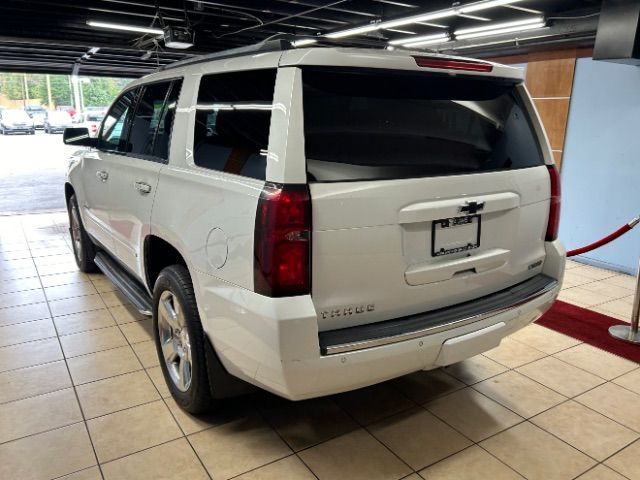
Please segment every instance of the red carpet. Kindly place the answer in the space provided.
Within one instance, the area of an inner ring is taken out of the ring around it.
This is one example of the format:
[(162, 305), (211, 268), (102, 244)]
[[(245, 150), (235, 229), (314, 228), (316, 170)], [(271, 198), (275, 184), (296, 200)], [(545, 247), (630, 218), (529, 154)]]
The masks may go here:
[(609, 335), (608, 328), (613, 325), (624, 325), (628, 323), (605, 315), (560, 301), (556, 301), (549, 311), (542, 316), (536, 323), (545, 327), (580, 340), (588, 344), (640, 364), (640, 345), (634, 345), (615, 339)]

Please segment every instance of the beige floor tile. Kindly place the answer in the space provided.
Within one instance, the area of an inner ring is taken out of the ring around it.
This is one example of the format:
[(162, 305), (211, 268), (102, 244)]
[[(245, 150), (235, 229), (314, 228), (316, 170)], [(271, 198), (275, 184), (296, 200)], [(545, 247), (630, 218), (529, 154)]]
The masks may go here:
[(625, 322), (630, 323), (630, 315), (623, 315), (606, 310), (600, 307), (602, 306), (597, 306), (595, 307), (591, 307), (590, 310), (605, 315)]
[(363, 425), (366, 425), (395, 414), (413, 407), (415, 403), (407, 398), (405, 395), (390, 382), (385, 382), (379, 384), (338, 395), (334, 397), (336, 403), (358, 422)]
[(87, 421), (89, 430), (98, 459), (102, 463), (119, 458), (156, 445), (181, 437), (182, 433), (163, 401), (158, 401), (151, 403), (131, 408)]
[(45, 288), (45, 293), (48, 300), (51, 301), (84, 296), (99, 293), (90, 282), (81, 282), (83, 283), (70, 284), (54, 286)]
[(357, 480), (394, 480), (402, 478), (410, 474), (411, 470), (365, 430), (360, 429), (306, 450), (299, 454), (302, 460), (320, 480), (340, 480), (344, 479)]
[(76, 385), (103, 379), (127, 373), (141, 369), (142, 367), (130, 346), (126, 345), (125, 346), (86, 355), (79, 356), (67, 359), (67, 363), (74, 383)]
[(24, 259), (8, 260), (0, 262), (0, 272), (10, 271), (18, 269), (31, 267), (34, 266), (33, 260), (30, 258), (26, 258)]
[(76, 272), (71, 272), (41, 276), (42, 287), (46, 288), (60, 285), (75, 284), (91, 281), (87, 275), (78, 271), (74, 271)]
[(239, 476), (236, 480), (315, 480), (316, 478), (306, 466), (294, 455), (287, 457)]
[(444, 368), (445, 371), (449, 374), (469, 385), (482, 381), (497, 375), (506, 371), (506, 367), (482, 355), (478, 355), (455, 364)]
[(82, 470), (59, 478), (58, 480), (102, 480), (102, 476), (98, 467), (94, 466), (87, 469)]
[(3, 270), (0, 270), (0, 280), (10, 280), (27, 278), (31, 277), (35, 277), (39, 274), (34, 266), (26, 266), (28, 267), (15, 268)]
[(567, 270), (564, 277), (562, 285), (562, 290), (590, 283), (595, 281), (594, 279), (575, 273), (576, 269)]
[(613, 470), (609, 468), (604, 465), (600, 464), (585, 473), (575, 480), (625, 480), (627, 479)]
[(478, 442), (512, 426), (524, 420), (523, 418), (471, 388), (467, 388), (435, 400), (425, 406), (429, 411), (448, 424), (475, 442)]
[(604, 415), (640, 433), (640, 417), (637, 413), (637, 406), (640, 405), (640, 395), (612, 383), (606, 383), (576, 398), (575, 400)]
[(4, 403), (43, 394), (70, 387), (72, 386), (67, 367), (64, 361), (59, 361), (51, 363), (0, 373), (0, 403)]
[(598, 311), (606, 315), (618, 317), (625, 321), (630, 322), (632, 314), (632, 306), (627, 300), (623, 298), (624, 299), (618, 299), (600, 304), (598, 307)]
[(523, 417), (528, 418), (535, 415), (560, 403), (567, 398), (534, 381), (514, 371), (509, 371), (497, 376), (474, 385), (473, 388), (477, 390)]
[(481, 448), (474, 445), (421, 471), (420, 474), (423, 478), (432, 480), (522, 480), (523, 477)]
[(164, 400), (175, 419), (185, 435), (189, 435), (200, 432), (207, 429), (251, 416), (255, 416), (256, 413), (254, 409), (250, 408), (244, 398), (237, 398), (228, 403), (222, 403), (211, 412), (196, 416), (192, 415), (180, 408), (170, 395)]
[(521, 342), (518, 342), (509, 338), (505, 338), (498, 347), (484, 353), (485, 356), (509, 368), (514, 368), (536, 360), (546, 356), (546, 354)]
[(78, 386), (76, 389), (85, 418), (89, 419), (160, 399), (159, 394), (145, 372), (141, 370), (139, 371), (125, 374)]
[(4, 251), (0, 248), (0, 261), (14, 260), (25, 259), (31, 258), (31, 253), (28, 248), (24, 249), (18, 249), (10, 251)]
[(587, 308), (590, 307), (614, 300), (615, 298), (599, 293), (594, 292), (586, 289), (581, 286), (577, 286), (572, 288), (561, 291), (558, 297), (559, 300), (567, 302)]
[(599, 461), (603, 460), (637, 439), (639, 435), (635, 432), (580, 404), (573, 401), (569, 401), (555, 407), (531, 419), (531, 422), (548, 432), (553, 434), (574, 447)]
[(57, 338), (50, 338), (43, 340), (39, 340), (32, 342), (0, 348), (0, 371), (6, 371), (50, 362), (63, 359), (63, 357), (59, 342)]
[(581, 288), (616, 299), (629, 296), (634, 294), (634, 290), (620, 286), (611, 284), (603, 280), (590, 283), (583, 285)]
[(41, 276), (63, 273), (67, 273), (76, 271), (78, 267), (74, 261), (57, 264), (39, 266), (37, 269), (38, 274)]
[(44, 266), (53, 265), (67, 264), (75, 262), (75, 258), (72, 252), (66, 252), (61, 254), (55, 255), (42, 255), (34, 258), (33, 260), (37, 268)]
[(572, 479), (592, 467), (597, 463), (582, 453), (528, 422), (524, 422), (482, 442), (481, 446), (502, 461), (528, 479), (561, 480)]
[(142, 364), (144, 368), (148, 368), (158, 366), (159, 362), (157, 353), (155, 343), (154, 341), (148, 341), (137, 343), (132, 345), (133, 350)]
[(131, 479), (142, 480), (182, 479), (195, 480), (208, 480), (209, 477), (186, 439), (181, 438), (102, 465), (105, 480), (127, 480)]
[(132, 303), (118, 290), (109, 291), (100, 293), (100, 295), (107, 306), (111, 308), (113, 307), (129, 305)]
[(13, 307), (0, 309), (0, 326), (6, 326), (41, 319), (50, 318), (50, 313), (46, 303), (40, 303), (31, 305)]
[(604, 379), (580, 369), (553, 357), (547, 357), (519, 368), (518, 367), (517, 371), (563, 395), (569, 397), (573, 397), (582, 393), (603, 383)]
[(9, 293), (22, 291), (29, 290), (36, 290), (41, 289), (41, 285), (39, 277), (32, 277), (30, 278), (12, 280), (0, 281), (0, 293), (4, 294)]
[(212, 477), (218, 479), (228, 479), (289, 455), (291, 451), (272, 429), (262, 420), (256, 416), (251, 416), (199, 432), (188, 437), (190, 442)]
[(5, 308), (18, 306), (45, 302), (46, 300), (42, 289), (34, 289), (32, 290), (26, 290), (10, 293), (4, 293), (0, 294), (0, 308)]
[(608, 380), (612, 379), (637, 368), (637, 364), (586, 344), (581, 344), (553, 355), (561, 360)]
[(415, 470), (423, 468), (463, 449), (472, 444), (469, 440), (432, 414), (420, 408), (415, 408), (373, 424), (369, 427), (369, 431), (399, 457)]
[(117, 326), (84, 332), (61, 336), (60, 341), (66, 357), (68, 358), (127, 345), (127, 341)]
[(335, 402), (328, 398), (322, 398), (296, 402), (287, 401), (278, 397), (265, 395), (260, 401), (260, 409), (268, 422), (294, 451), (300, 450), (360, 428)]
[(602, 280), (618, 275), (616, 272), (604, 269), (583, 264), (575, 269), (573, 269), (573, 272), (591, 278), (595, 280)]
[(131, 322), (140, 321), (150, 318), (141, 314), (132, 307), (130, 306), (116, 306), (114, 307), (110, 307), (109, 309), (118, 324), (123, 324)]
[(162, 398), (167, 398), (171, 396), (171, 394), (168, 388), (163, 374), (160, 366), (157, 366), (146, 369), (146, 370), (154, 385), (159, 392)]
[(640, 457), (640, 441), (637, 441), (606, 461), (605, 464), (617, 472), (630, 479), (636, 479), (640, 478), (640, 464), (638, 460)]
[(56, 336), (56, 332), (53, 323), (51, 319), (38, 320), (0, 327), (0, 347), (3, 347), (16, 344), (39, 340)]
[(92, 281), (94, 288), (100, 293), (110, 292), (116, 290), (116, 288), (110, 280), (106, 278), (100, 278)]
[(465, 384), (449, 375), (442, 369), (416, 372), (399, 378), (393, 381), (393, 384), (399, 388), (403, 393), (415, 402), (421, 404), (425, 403), (438, 397), (465, 387)]
[(31, 250), (32, 257), (35, 259), (42, 257), (56, 255), (60, 255), (71, 254), (73, 253), (72, 249), (68, 246), (56, 246), (58, 247), (53, 247), (42, 249), (35, 249)]
[(635, 291), (636, 282), (634, 277), (630, 275), (622, 274), (617, 274), (604, 280), (604, 282), (609, 284), (623, 287)]
[(43, 395), (28, 398), (0, 405), (0, 443), (72, 424), (83, 420), (73, 389), (65, 389)]
[(65, 335), (108, 327), (117, 325), (116, 324), (108, 309), (101, 309), (78, 313), (53, 318), (59, 335)]
[(153, 340), (153, 327), (151, 318), (140, 321), (127, 323), (120, 325), (120, 329), (131, 344)]
[(48, 302), (53, 316), (69, 315), (70, 314), (106, 308), (99, 294), (93, 294), (80, 297), (70, 298), (52, 301)]
[(0, 478), (4, 479), (27, 480), (47, 480), (86, 468), (96, 464), (95, 458), (87, 432), (84, 424), (80, 423), (0, 445)]
[(614, 383), (634, 392), (640, 395), (640, 369), (636, 369), (613, 380), (613, 384)]
[(536, 324), (532, 324), (514, 334), (510, 338), (523, 343), (549, 355), (582, 343), (580, 341), (552, 330)]

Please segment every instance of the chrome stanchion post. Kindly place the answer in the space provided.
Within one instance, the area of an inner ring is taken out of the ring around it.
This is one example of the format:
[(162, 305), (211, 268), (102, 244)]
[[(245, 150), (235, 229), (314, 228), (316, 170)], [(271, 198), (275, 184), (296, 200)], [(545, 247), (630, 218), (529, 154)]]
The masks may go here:
[(636, 286), (631, 322), (630, 326), (622, 325), (613, 326), (609, 328), (610, 335), (618, 339), (635, 344), (640, 344), (639, 324), (640, 316), (640, 263), (639, 265), (636, 280)]

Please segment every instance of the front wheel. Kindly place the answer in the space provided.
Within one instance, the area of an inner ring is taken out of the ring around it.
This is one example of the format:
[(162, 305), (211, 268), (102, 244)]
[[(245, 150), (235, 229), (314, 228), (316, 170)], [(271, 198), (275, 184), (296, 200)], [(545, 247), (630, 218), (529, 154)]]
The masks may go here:
[(163, 269), (159, 275), (155, 284), (153, 294), (153, 324), (156, 347), (165, 380), (174, 400), (185, 410), (193, 414), (202, 413), (212, 409), (214, 404), (208, 377), (206, 355), (206, 340), (200, 320), (191, 279), (187, 269), (182, 265), (173, 265)]

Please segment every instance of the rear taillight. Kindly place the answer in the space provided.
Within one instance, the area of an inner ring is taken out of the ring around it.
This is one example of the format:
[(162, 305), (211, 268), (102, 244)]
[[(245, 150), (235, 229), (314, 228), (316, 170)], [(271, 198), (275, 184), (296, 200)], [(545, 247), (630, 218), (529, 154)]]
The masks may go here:
[(483, 72), (491, 72), (493, 68), (492, 64), (468, 60), (461, 60), (426, 57), (414, 57), (417, 65), (421, 67), (460, 70)]
[(551, 192), (549, 213), (547, 229), (545, 239), (547, 241), (553, 241), (557, 239), (559, 226), (561, 197), (560, 175), (555, 165), (547, 165), (550, 177), (550, 188)]
[(267, 183), (261, 194), (258, 204), (255, 224), (254, 243), (254, 287), (256, 292), (270, 297), (282, 297), (309, 294), (311, 283), (311, 206), (308, 185), (286, 185)]

